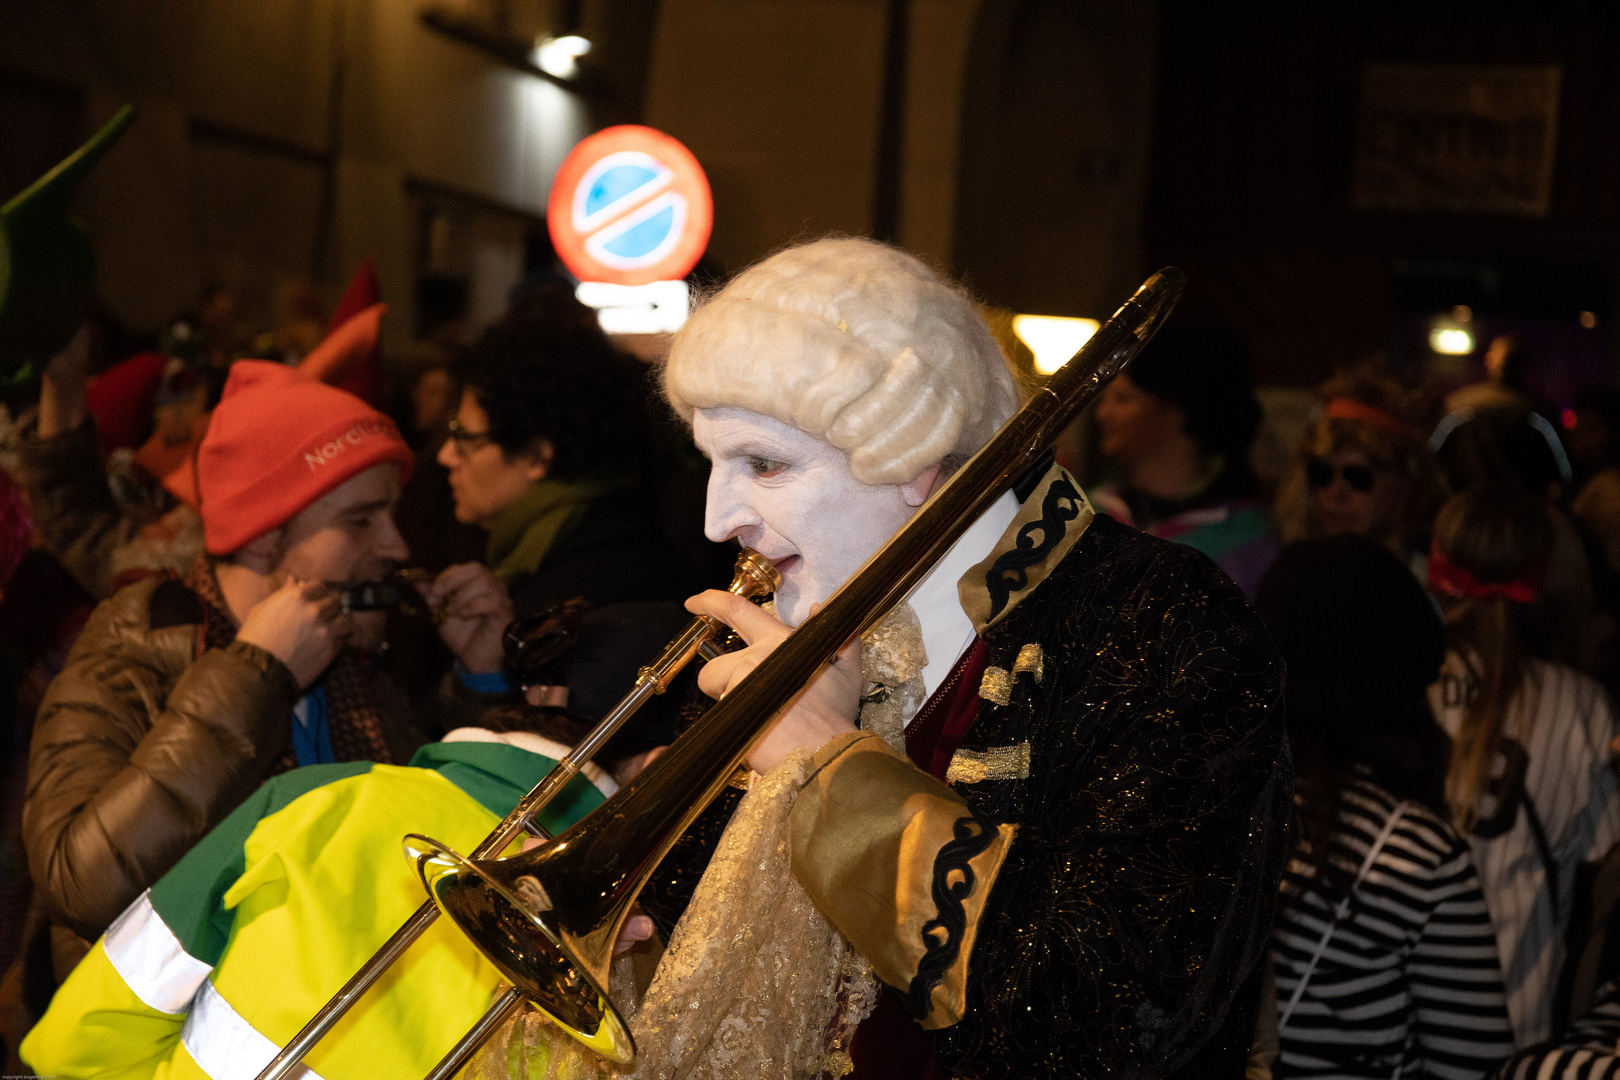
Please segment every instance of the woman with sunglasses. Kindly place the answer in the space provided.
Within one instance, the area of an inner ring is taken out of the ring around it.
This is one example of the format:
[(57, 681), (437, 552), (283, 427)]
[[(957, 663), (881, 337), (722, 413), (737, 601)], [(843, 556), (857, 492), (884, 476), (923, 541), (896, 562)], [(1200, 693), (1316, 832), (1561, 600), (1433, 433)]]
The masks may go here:
[(1431, 403), (1423, 392), (1407, 388), (1371, 366), (1339, 373), (1320, 388), (1323, 407), (1307, 431), (1293, 465), (1280, 484), (1274, 510), (1283, 542), (1352, 533), (1370, 539), (1420, 568), (1429, 526), (1444, 496), (1442, 480), (1426, 441)]

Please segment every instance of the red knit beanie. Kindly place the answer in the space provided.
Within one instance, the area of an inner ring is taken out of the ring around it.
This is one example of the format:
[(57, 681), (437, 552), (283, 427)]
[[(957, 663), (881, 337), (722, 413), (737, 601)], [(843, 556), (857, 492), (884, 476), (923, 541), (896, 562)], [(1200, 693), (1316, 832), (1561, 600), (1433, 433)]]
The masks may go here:
[(218, 556), (232, 553), (259, 536), (284, 524), (326, 493), (372, 466), (389, 461), (400, 465), (402, 480), (408, 477), (414, 458), (392, 421), (351, 394), (306, 378), (290, 367), (269, 361), (243, 360), (234, 364), (200, 447), (196, 467), (207, 552)]

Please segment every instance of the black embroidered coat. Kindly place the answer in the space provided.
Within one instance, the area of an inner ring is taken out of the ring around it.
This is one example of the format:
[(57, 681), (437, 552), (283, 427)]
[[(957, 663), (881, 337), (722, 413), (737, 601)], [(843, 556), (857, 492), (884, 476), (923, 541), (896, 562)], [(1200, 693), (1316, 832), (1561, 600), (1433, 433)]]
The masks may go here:
[[(1262, 625), (1234, 585), (1203, 555), (1085, 513), (1060, 512), (1071, 546), (1047, 570), (1022, 559), (1026, 573), (1001, 580), (1016, 602), (983, 633), (988, 665), (1011, 677), (1002, 704), (985, 699), (954, 760), (980, 763), (942, 786), (869, 734), (848, 735), (824, 748), (794, 811), (795, 869), (810, 894), (928, 1029), (940, 1061), (957, 1077), (1240, 1077), (1255, 1027), (1259, 975), (1287, 851), (1292, 777), (1280, 703), (1282, 664)], [(643, 901), (667, 931), (702, 867), (700, 849), (716, 841), (723, 818), (707, 814), (660, 869)], [(873, 802), (907, 806), (888, 840)], [(1027, 743), (1027, 777), (1001, 776), (984, 762), (1022, 762)], [(1042, 678), (1017, 663), (1029, 645), (1040, 646)], [(872, 911), (872, 897), (898, 896), (897, 910)], [(925, 837), (918, 823), (932, 812), (944, 826)], [(887, 783), (891, 795), (874, 799), (875, 786)]]
[(961, 748), (976, 751), (1028, 742), (1029, 777), (952, 785), (978, 817), (1017, 825), (1019, 829), (989, 896), (969, 963), (966, 1016), (935, 1034), (937, 1054), (956, 1076), (1229, 1077), (1240, 1076), (1253, 1031), (1258, 984), (1249, 978), (1265, 949), (1288, 845), (1292, 772), (1280, 704), (1282, 664), (1265, 630), (1236, 587), (1203, 555), (1098, 517), (1058, 566), (1020, 605), (984, 634), (989, 664), (1011, 671), (1023, 645), (1037, 642), (1044, 655), (1044, 679), (1018, 675), (1007, 706), (985, 701)]

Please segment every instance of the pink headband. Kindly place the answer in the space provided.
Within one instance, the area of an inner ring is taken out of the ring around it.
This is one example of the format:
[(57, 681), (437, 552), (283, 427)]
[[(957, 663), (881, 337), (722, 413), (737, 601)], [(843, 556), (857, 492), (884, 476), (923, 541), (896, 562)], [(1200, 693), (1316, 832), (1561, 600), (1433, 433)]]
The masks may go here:
[(1387, 412), (1365, 403), (1348, 397), (1337, 397), (1328, 401), (1324, 409), (1325, 414), (1331, 418), (1354, 420), (1370, 424), (1409, 438), (1422, 438), (1414, 428)]

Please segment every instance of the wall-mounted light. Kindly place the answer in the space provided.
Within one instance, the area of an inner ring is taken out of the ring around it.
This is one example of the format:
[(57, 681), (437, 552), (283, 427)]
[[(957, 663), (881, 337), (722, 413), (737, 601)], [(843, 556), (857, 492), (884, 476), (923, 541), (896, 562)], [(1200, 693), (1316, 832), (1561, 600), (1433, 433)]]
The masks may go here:
[(1020, 314), (1013, 317), (1012, 326), (1014, 333), (1033, 352), (1035, 372), (1049, 376), (1059, 370), (1100, 327), (1100, 322), (1094, 319)]
[(579, 73), (578, 59), (590, 52), (593, 43), (576, 33), (540, 40), (533, 51), (532, 61), (543, 71), (559, 79), (574, 79)]

